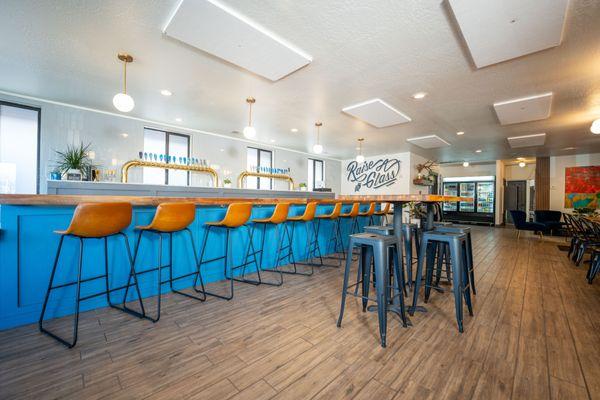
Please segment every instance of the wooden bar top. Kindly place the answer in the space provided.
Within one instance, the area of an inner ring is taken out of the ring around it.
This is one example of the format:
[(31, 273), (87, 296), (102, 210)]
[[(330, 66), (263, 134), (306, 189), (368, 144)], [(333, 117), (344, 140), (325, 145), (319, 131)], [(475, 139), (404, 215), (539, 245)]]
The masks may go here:
[(199, 206), (226, 205), (236, 202), (249, 202), (259, 205), (270, 205), (285, 202), (299, 205), (314, 201), (320, 204), (333, 204), (339, 202), (349, 203), (354, 202), (366, 203), (371, 202), (404, 202), (413, 201), (417, 202), (472, 201), (471, 198), (452, 196), (408, 194), (402, 195), (351, 195), (339, 196), (335, 199), (286, 198), (242, 198), (178, 197), (130, 196), (77, 195), (35, 195), (1, 194), (0, 199), (0, 204), (11, 205), (39, 205), (62, 206), (71, 206), (83, 203), (106, 202), (128, 202), (135, 206), (156, 206), (161, 203), (170, 202), (192, 202)]
[(62, 206), (70, 206), (82, 203), (109, 202), (128, 202), (135, 206), (156, 206), (161, 203), (170, 202), (192, 202), (199, 206), (222, 205), (226, 205), (236, 202), (251, 202), (254, 204), (272, 205), (281, 202), (285, 202), (293, 204), (305, 204), (311, 201), (316, 201), (323, 204), (335, 203), (339, 201), (331, 199), (289, 198), (239, 198), (235, 197), (229, 198), (197, 197), (165, 197), (143, 196), (115, 196), (93, 195), (32, 195), (2, 194), (0, 197), (0, 205), (39, 205)]
[(337, 196), (337, 199), (343, 201), (375, 202), (412, 202), (410, 201), (419, 202), (455, 202), (459, 201), (468, 202), (473, 201), (473, 198), (465, 197), (428, 194), (395, 194), (391, 195), (341, 195)]

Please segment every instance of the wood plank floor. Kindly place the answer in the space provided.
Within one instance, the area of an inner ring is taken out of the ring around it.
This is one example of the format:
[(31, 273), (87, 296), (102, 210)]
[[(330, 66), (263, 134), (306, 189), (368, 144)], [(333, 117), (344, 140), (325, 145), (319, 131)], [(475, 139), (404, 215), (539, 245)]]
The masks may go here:
[[(477, 291), (474, 317), (465, 316), (465, 334), (456, 331), (451, 293), (432, 293), (428, 313), (413, 316), (414, 327), (402, 328), (396, 317), (391, 317), (386, 350), (379, 347), (376, 313), (361, 313), (358, 300), (350, 299), (342, 329), (334, 326), (339, 308), (341, 269), (322, 269), (311, 278), (290, 275), (283, 287), (238, 285), (235, 300), (228, 302), (212, 298), (202, 304), (173, 294), (164, 297), (162, 320), (158, 324), (142, 321), (107, 308), (82, 314), (78, 346), (71, 351), (37, 332), (36, 325), (0, 332), (0, 398), (147, 399), (398, 399), (402, 398), (427, 399), (600, 399), (600, 279), (593, 286), (586, 284), (584, 267), (576, 268), (556, 246), (565, 242), (547, 237), (544, 241), (529, 236), (516, 240), (513, 230), (498, 228), (474, 228)], [(64, 319), (52, 323), (66, 325)]]

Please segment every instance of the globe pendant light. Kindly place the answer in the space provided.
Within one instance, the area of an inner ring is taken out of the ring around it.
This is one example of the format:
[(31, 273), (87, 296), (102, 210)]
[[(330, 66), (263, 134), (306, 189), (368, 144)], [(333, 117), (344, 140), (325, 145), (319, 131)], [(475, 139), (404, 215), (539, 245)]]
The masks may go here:
[(365, 162), (365, 158), (362, 154), (362, 143), (364, 140), (364, 138), (359, 138), (358, 140), (359, 148), (359, 152), (357, 156), (356, 157), (356, 162), (361, 163)]
[(246, 99), (246, 101), (249, 105), (249, 119), (248, 126), (246, 126), (243, 130), (243, 134), (247, 139), (251, 139), (255, 137), (256, 135), (256, 131), (254, 127), (252, 125), (252, 106), (255, 102), (256, 100), (252, 97), (250, 97)]
[(116, 94), (113, 98), (113, 104), (118, 111), (125, 112), (129, 112), (134, 108), (135, 104), (133, 98), (127, 94), (127, 64), (133, 62), (133, 57), (128, 54), (121, 53), (117, 55), (119, 60), (123, 61), (124, 65), (123, 84), (123, 92)]
[(323, 151), (323, 147), (320, 143), (320, 128), (322, 125), (322, 123), (320, 122), (316, 122), (315, 125), (317, 129), (317, 137), (316, 144), (314, 144), (313, 148), (313, 152), (316, 154), (321, 154)]

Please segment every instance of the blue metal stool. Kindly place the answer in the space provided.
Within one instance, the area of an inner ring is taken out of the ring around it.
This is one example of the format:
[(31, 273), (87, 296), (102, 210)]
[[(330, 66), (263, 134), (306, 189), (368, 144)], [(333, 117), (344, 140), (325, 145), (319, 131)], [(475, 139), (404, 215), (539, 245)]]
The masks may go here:
[[(435, 230), (439, 232), (444, 232), (466, 234), (466, 239), (465, 243), (466, 247), (466, 260), (469, 273), (468, 277), (471, 290), (474, 295), (476, 294), (475, 284), (474, 269), (473, 253), (472, 249), (471, 232), (471, 227), (463, 225), (455, 225), (453, 224), (440, 226), (436, 226), (434, 222)], [(446, 255), (447, 258), (447, 252)]]
[(435, 250), (439, 243), (444, 243), (448, 245), (450, 252), (450, 259), (452, 271), (452, 276), (453, 290), (455, 301), (455, 311), (459, 332), (463, 333), (463, 315), (462, 300), (463, 295), (470, 315), (473, 315), (468, 276), (468, 271), (466, 259), (466, 235), (464, 234), (433, 231), (425, 231), (423, 235), (419, 254), (417, 272), (412, 306), (409, 311), (409, 315), (413, 315), (417, 306), (418, 296), (422, 278), (423, 262), (426, 261), (426, 272), (425, 295), (427, 300), (432, 283)]
[[(364, 229), (365, 233), (372, 233), (384, 236), (394, 236), (394, 230), (393, 226), (385, 226), (374, 225), (370, 226), (365, 226)], [(403, 252), (401, 243), (398, 243), (399, 253), (400, 267), (400, 271), (402, 274), (402, 278), (404, 283), (403, 287), (403, 291), (406, 297), (407, 295), (406, 288), (407, 282), (405, 278), (405, 271), (403, 257)], [(357, 274), (357, 282), (362, 272), (359, 267)], [(358, 286), (355, 290), (355, 294), (357, 294)], [(393, 275), (393, 269), (389, 272)], [(389, 265), (392, 265), (391, 261)]]
[[(399, 290), (403, 286), (402, 277), (399, 268), (399, 260), (397, 248), (397, 239), (393, 236), (383, 236), (370, 233), (351, 234), (346, 263), (342, 292), (341, 306), (337, 326), (341, 327), (345, 306), (346, 296), (349, 292), (349, 288), (362, 283), (362, 294), (359, 296), (362, 300), (363, 312), (367, 310), (368, 300), (375, 300), (377, 305), (381, 346), (386, 348), (387, 318), (389, 295), (389, 270), (388, 261), (391, 253), (395, 278), (392, 287), (393, 292), (392, 299), (399, 307), (403, 326), (407, 327), (407, 322), (403, 296)], [(354, 247), (360, 247), (359, 267), (363, 272), (362, 280), (353, 285), (348, 285), (352, 260), (352, 251)], [(373, 263), (376, 280), (376, 299), (369, 299), (370, 276)]]

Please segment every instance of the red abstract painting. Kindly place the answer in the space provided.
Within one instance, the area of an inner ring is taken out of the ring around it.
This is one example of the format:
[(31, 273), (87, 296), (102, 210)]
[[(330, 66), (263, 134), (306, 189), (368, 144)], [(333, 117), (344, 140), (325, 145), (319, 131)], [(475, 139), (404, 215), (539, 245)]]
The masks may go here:
[(598, 198), (600, 195), (600, 166), (588, 166), (584, 167), (569, 167), (565, 169), (565, 208), (581, 208), (585, 207), (592, 208), (598, 208), (599, 203)]

